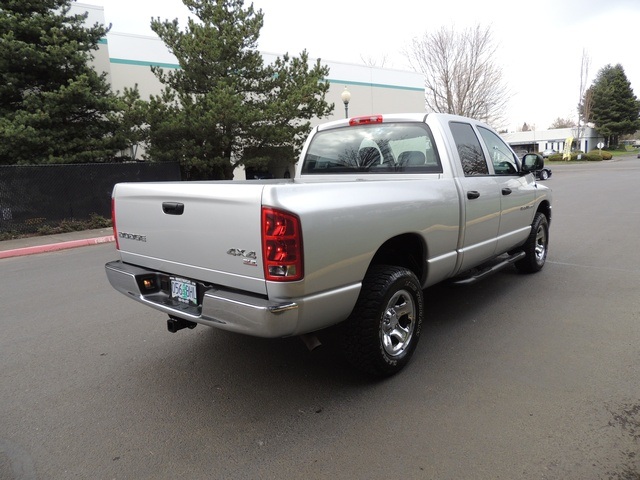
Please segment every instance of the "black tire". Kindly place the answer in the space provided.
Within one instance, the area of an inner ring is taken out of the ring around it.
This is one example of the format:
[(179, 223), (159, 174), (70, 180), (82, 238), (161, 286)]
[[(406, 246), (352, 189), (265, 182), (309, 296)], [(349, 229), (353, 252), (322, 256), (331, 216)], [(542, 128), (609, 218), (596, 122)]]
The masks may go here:
[(540, 175), (539, 173), (540, 179), (541, 180), (547, 180), (549, 177), (547, 170), (541, 170)]
[(544, 266), (548, 252), (549, 234), (549, 227), (547, 217), (542, 213), (538, 212), (535, 216), (529, 236), (523, 246), (523, 249), (526, 255), (523, 259), (515, 263), (517, 270), (523, 273), (534, 273), (540, 271)]
[(377, 377), (387, 377), (400, 371), (409, 361), (414, 352), (420, 336), (424, 314), (423, 295), (420, 283), (414, 273), (406, 268), (380, 265), (371, 267), (365, 276), (359, 298), (350, 316), (341, 326), (340, 339), (343, 352), (348, 361), (357, 369)]

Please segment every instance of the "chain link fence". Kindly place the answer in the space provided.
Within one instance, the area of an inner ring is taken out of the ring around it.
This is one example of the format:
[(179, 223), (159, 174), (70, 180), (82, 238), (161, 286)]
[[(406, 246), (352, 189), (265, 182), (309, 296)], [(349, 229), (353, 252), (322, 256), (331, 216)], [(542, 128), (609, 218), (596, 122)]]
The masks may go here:
[(0, 233), (10, 232), (20, 234), (36, 233), (46, 226), (57, 225), (64, 221), (86, 221), (97, 215), (107, 218), (111, 216), (111, 196), (114, 185), (119, 182), (170, 181), (180, 180), (180, 169), (178, 163), (133, 163), (122, 163), (24, 166), (20, 165), (0, 166)]

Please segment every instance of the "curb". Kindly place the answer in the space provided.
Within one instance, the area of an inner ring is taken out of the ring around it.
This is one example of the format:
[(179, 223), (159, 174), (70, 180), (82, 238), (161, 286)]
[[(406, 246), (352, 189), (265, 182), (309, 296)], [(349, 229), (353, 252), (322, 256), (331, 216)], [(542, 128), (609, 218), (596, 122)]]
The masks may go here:
[(115, 240), (113, 235), (107, 236), (93, 238), (69, 241), (51, 244), (27, 247), (3, 251), (0, 251), (0, 259), (21, 256), (50, 252), (73, 248), (101, 244), (114, 242)]

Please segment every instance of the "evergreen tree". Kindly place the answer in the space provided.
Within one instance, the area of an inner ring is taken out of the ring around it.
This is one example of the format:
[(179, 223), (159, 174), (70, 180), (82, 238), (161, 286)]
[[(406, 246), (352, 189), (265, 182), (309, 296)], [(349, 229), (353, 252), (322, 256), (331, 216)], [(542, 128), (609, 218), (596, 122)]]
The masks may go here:
[(590, 120), (594, 122), (599, 133), (608, 139), (607, 144), (611, 146), (616, 146), (620, 135), (633, 133), (640, 128), (640, 103), (634, 93), (621, 65), (613, 66), (608, 65), (600, 70), (593, 84), (584, 96), (590, 95), (591, 107), (591, 113)]
[(257, 51), (257, 42), (263, 23), (262, 10), (255, 11), (252, 5), (245, 9), (243, 0), (182, 0), (198, 20), (189, 19), (185, 31), (180, 30), (177, 20), (167, 21), (153, 20), (151, 26), (177, 58), (181, 68), (168, 71), (152, 66), (155, 74), (165, 86), (162, 94), (151, 98), (148, 117), (149, 131), (147, 155), (155, 160), (180, 160), (184, 179), (231, 179), (235, 165), (241, 162), (248, 166), (264, 168), (278, 162), (292, 162), (310, 129), (309, 118), (327, 116), (334, 107), (323, 100), (330, 85), (325, 80), (329, 68), (321, 66), (320, 61), (310, 68), (305, 50), (297, 59), (286, 55), (265, 66), (261, 53)]
[(87, 64), (107, 30), (98, 24), (88, 28), (83, 25), (87, 15), (69, 15), (71, 0), (2, 0), (0, 7), (0, 164), (58, 163), (96, 162), (110, 159), (117, 150), (124, 148), (126, 135), (119, 131), (119, 100), (111, 91), (105, 75), (99, 75)]

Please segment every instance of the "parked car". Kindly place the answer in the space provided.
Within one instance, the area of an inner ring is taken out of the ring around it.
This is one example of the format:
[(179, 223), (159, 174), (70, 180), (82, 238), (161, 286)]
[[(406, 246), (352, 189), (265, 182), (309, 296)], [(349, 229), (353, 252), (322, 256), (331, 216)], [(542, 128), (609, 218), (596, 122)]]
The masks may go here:
[(546, 158), (552, 155), (559, 153), (559, 152), (553, 149), (546, 149), (541, 153), (544, 158)]
[(535, 153), (528, 153), (522, 157), (523, 162), (523, 166), (527, 167), (531, 171), (535, 174), (536, 178), (540, 180), (546, 180), (553, 174), (550, 168), (544, 166), (544, 159), (543, 155)]

